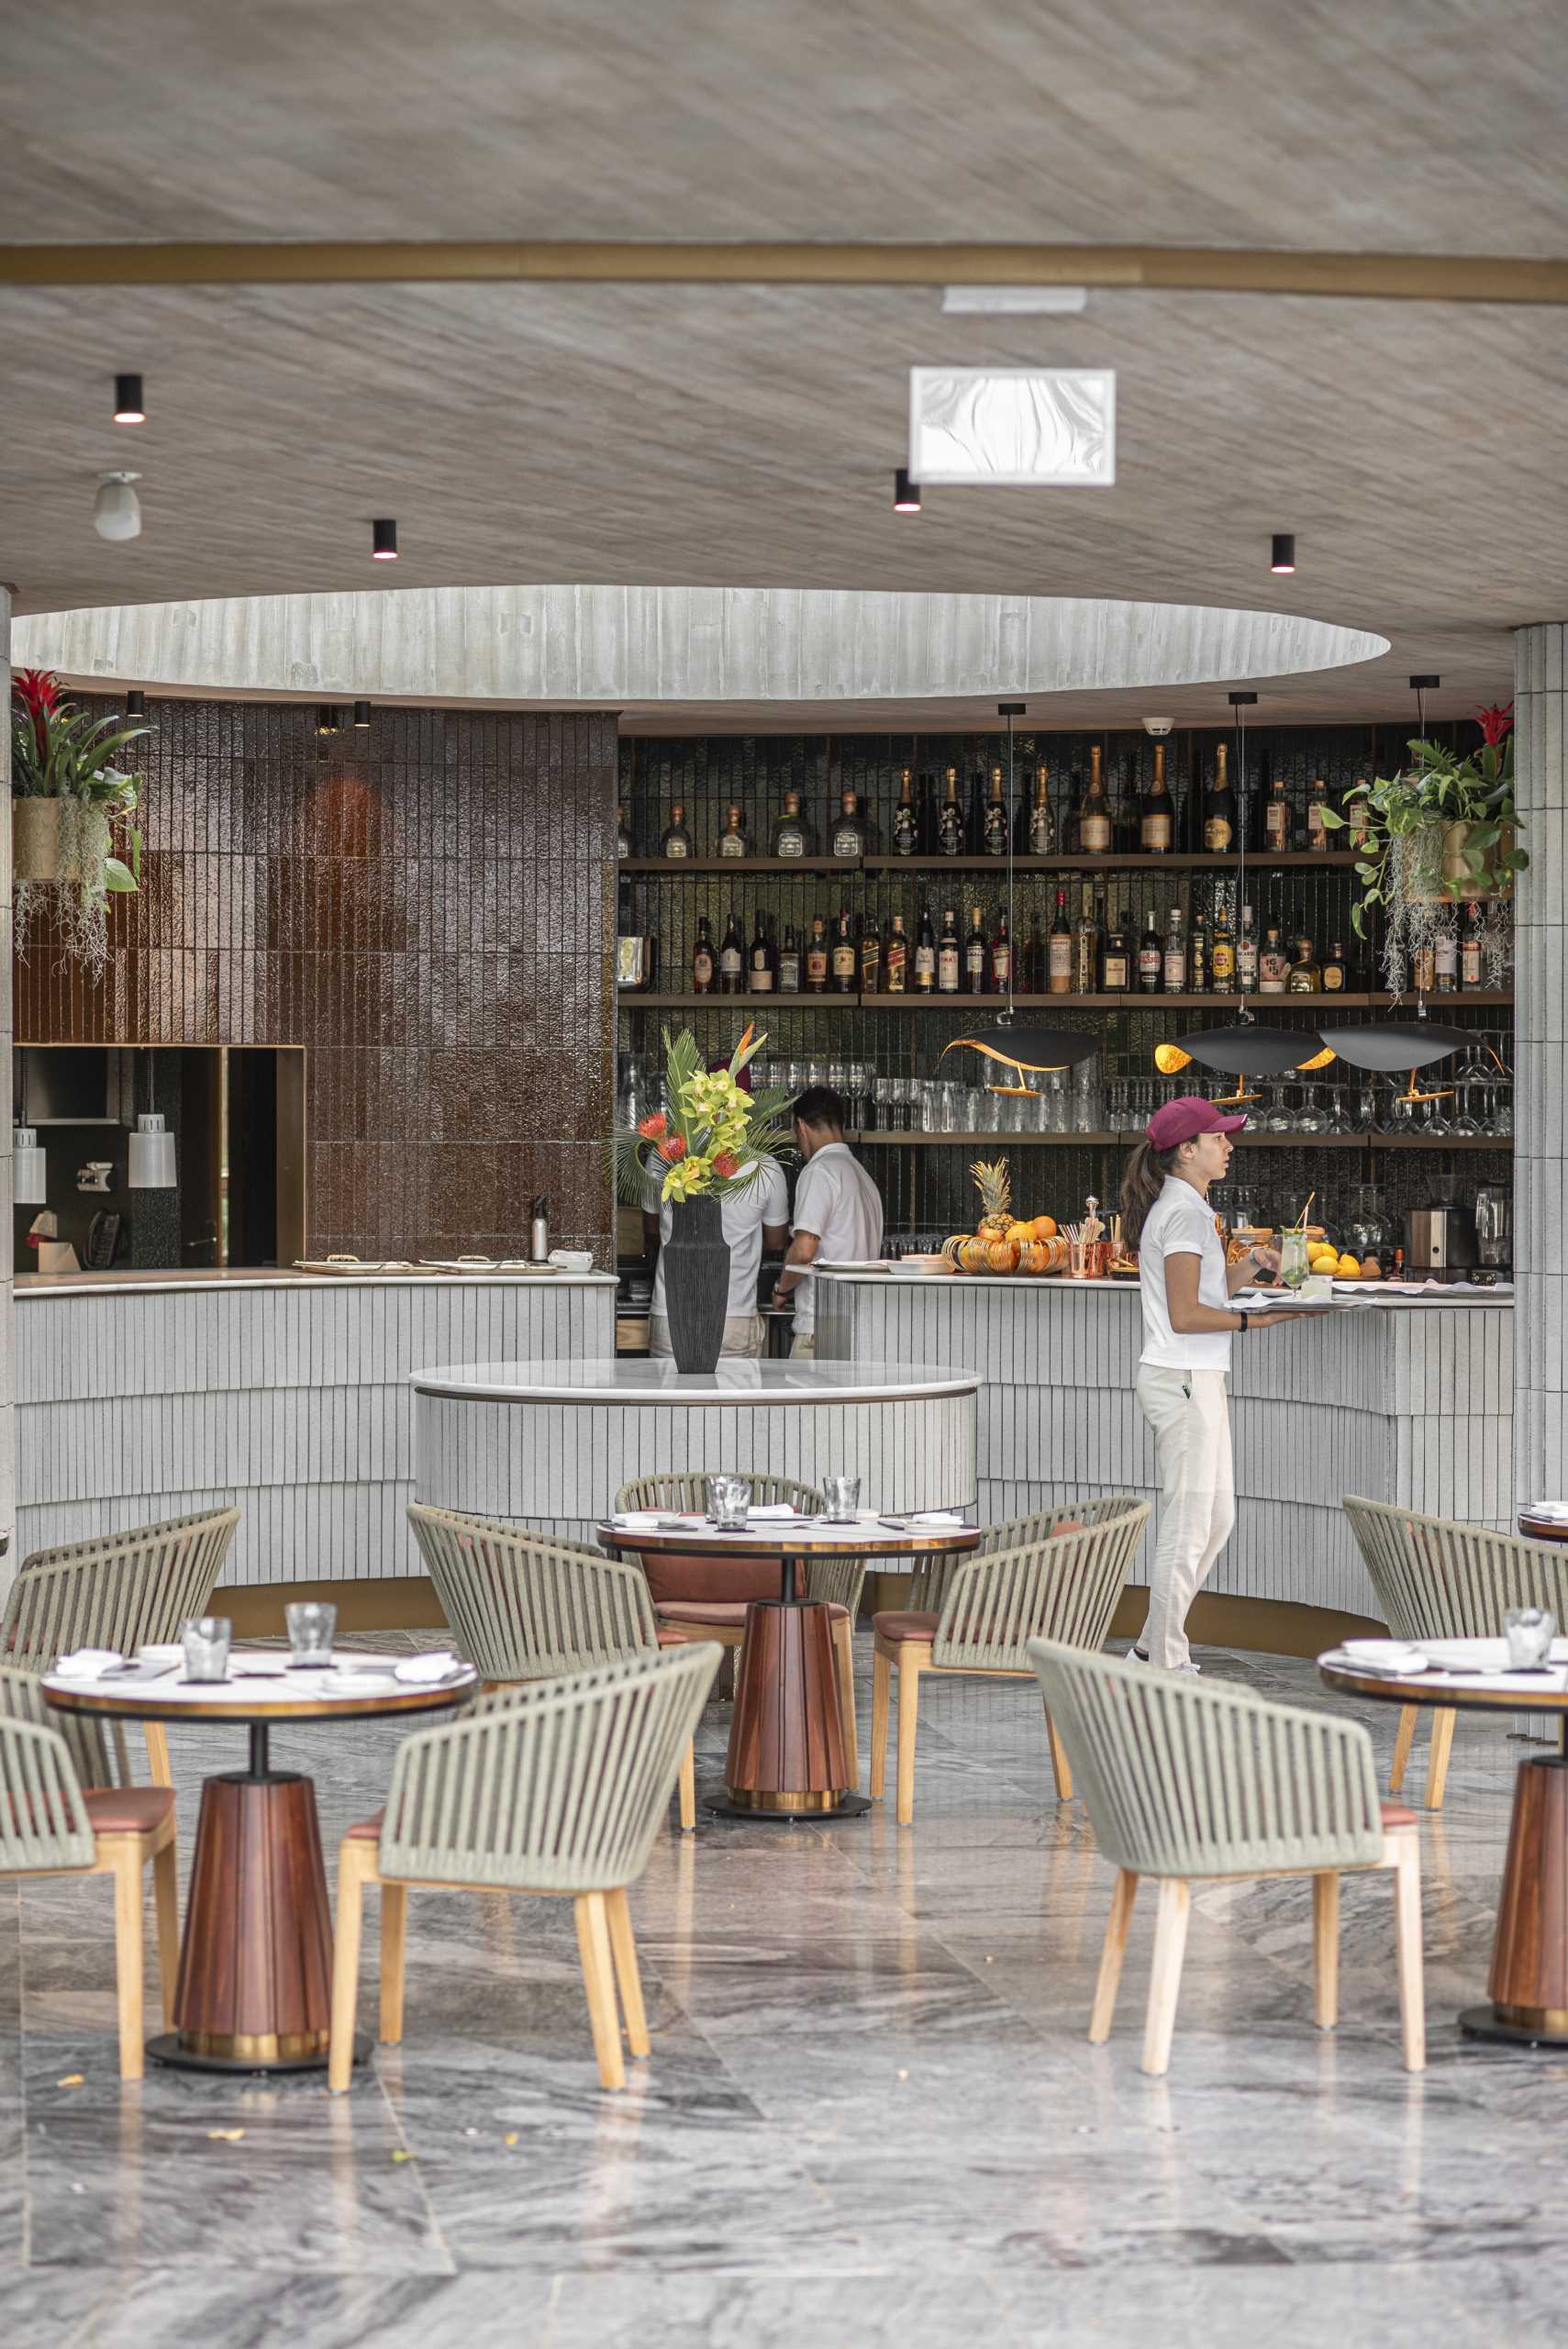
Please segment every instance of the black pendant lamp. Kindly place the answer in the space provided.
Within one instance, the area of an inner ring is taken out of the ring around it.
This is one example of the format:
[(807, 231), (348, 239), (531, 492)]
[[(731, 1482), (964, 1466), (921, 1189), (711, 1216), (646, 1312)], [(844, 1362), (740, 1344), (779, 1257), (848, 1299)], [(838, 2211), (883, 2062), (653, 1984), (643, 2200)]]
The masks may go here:
[(1423, 1012), (1409, 1020), (1388, 1020), (1321, 1029), (1321, 1041), (1341, 1060), (1357, 1069), (1378, 1074), (1389, 1074), (1423, 1068), (1476, 1041), (1474, 1034), (1448, 1024), (1429, 1020)]
[(1063, 1070), (1093, 1055), (1098, 1049), (1098, 1037), (1085, 1031), (1018, 1023), (1014, 1004), (1017, 950), (1014, 855), (1014, 718), (1025, 713), (1024, 702), (1006, 702), (996, 705), (1007, 727), (1007, 788), (1006, 877), (1009, 951), (1006, 1005), (993, 1022), (971, 1034), (952, 1039), (942, 1053), (959, 1049), (971, 1049), (991, 1063), (1007, 1082), (988, 1083), (987, 1090), (1010, 1094), (1030, 1091), (1027, 1076)]

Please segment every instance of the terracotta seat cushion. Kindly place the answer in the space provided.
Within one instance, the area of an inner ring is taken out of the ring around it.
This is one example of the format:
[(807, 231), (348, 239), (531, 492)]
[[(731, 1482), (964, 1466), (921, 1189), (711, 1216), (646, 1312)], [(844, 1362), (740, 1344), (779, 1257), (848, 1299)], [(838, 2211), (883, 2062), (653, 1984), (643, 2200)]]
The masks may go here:
[(652, 1555), (639, 1553), (655, 1607), (662, 1609), (668, 1601), (718, 1600), (729, 1601), (777, 1598), (780, 1588), (780, 1568), (776, 1564), (762, 1562), (730, 1564), (710, 1557), (676, 1554)]
[(884, 1610), (874, 1615), (873, 1619), (874, 1634), (887, 1642), (895, 1644), (912, 1642), (929, 1642), (935, 1638), (940, 1619), (939, 1611), (904, 1610)]
[(659, 1647), (662, 1649), (684, 1646), (689, 1643), (687, 1632), (668, 1625), (657, 1625), (656, 1635)]
[(128, 1787), (117, 1788), (85, 1790), (83, 1798), (90, 1823), (95, 1833), (149, 1833), (154, 1831), (173, 1813), (174, 1800), (173, 1789), (158, 1787)]
[(1382, 1825), (1385, 1830), (1418, 1825), (1418, 1816), (1416, 1810), (1392, 1800), (1383, 1800), (1380, 1805)]
[(379, 1841), (384, 1818), (384, 1808), (372, 1818), (354, 1824), (347, 1831), (345, 1840)]
[[(683, 1599), (659, 1602), (657, 1610), (662, 1623), (667, 1625), (705, 1624), (730, 1626), (739, 1631), (744, 1628), (748, 1602), (731, 1598), (722, 1600), (715, 1598), (705, 1601)], [(847, 1609), (838, 1602), (828, 1602), (829, 1619), (841, 1621), (847, 1615)], [(778, 1597), (779, 1582), (776, 1573), (772, 1578), (768, 1589), (756, 1596), (772, 1598)]]

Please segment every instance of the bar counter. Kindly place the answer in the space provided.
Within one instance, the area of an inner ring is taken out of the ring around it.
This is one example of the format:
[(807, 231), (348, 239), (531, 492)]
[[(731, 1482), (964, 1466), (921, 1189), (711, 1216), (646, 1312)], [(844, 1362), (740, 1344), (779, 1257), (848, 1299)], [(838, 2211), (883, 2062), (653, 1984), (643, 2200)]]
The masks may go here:
[[(1287, 1653), (1318, 1653), (1324, 1631), (1377, 1612), (1340, 1498), (1350, 1491), (1429, 1513), (1510, 1528), (1513, 1370), (1511, 1295), (1476, 1292), (1464, 1298), (1370, 1303), (1240, 1336), (1233, 1352), (1233, 1413), (1238, 1497), (1237, 1529), (1193, 1620), (1198, 1638)], [(1125, 1493), (1159, 1502), (1153, 1442), (1133, 1393), (1142, 1331), (1137, 1284), (887, 1274), (818, 1274), (816, 1341), (819, 1360), (940, 1363), (979, 1372), (978, 1499), (982, 1522), (1008, 1519), (1097, 1494)]]

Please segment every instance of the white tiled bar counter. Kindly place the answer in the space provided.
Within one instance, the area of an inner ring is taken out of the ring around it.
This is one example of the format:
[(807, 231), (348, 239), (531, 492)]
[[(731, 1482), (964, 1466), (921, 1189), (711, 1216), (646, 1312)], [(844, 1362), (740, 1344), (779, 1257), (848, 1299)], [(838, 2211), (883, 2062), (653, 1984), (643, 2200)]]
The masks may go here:
[[(1339, 1501), (1346, 1492), (1503, 1528), (1511, 1525), (1512, 1314), (1507, 1296), (1483, 1301), (1379, 1302), (1255, 1332), (1236, 1341), (1233, 1409), (1239, 1506), (1237, 1529), (1210, 1587), (1215, 1593), (1372, 1615), (1377, 1611)], [(1133, 1393), (1142, 1326), (1136, 1286), (918, 1275), (823, 1274), (817, 1280), (817, 1359), (938, 1364), (979, 1372), (978, 1499), (982, 1520), (999, 1520), (1098, 1493), (1127, 1492), (1158, 1501), (1153, 1444)]]
[(28, 1552), (214, 1505), (239, 1504), (242, 1515), (226, 1570), (226, 1587), (324, 1581), (361, 1583), (424, 1574), (404, 1515), (414, 1488), (409, 1372), (430, 1360), (540, 1359), (608, 1353), (614, 1347), (615, 1282), (611, 1275), (350, 1277), (240, 1274), (92, 1275), (17, 1284), (17, 1532), (0, 1583)]

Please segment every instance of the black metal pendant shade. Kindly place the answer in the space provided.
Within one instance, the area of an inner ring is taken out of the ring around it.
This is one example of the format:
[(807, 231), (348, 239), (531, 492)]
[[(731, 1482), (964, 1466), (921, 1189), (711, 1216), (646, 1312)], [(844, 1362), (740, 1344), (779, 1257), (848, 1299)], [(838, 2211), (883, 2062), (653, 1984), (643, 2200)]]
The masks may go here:
[(1342, 1061), (1357, 1068), (1374, 1073), (1397, 1073), (1421, 1068), (1476, 1041), (1473, 1034), (1450, 1025), (1419, 1018), (1322, 1029), (1318, 1031), (1322, 1041)]
[(942, 1053), (964, 1047), (1026, 1074), (1040, 1074), (1068, 1068), (1093, 1055), (1099, 1049), (1098, 1039), (1090, 1033), (1020, 1024), (1007, 1025), (997, 1022), (951, 1041)]
[(1180, 1049), (1199, 1063), (1233, 1074), (1281, 1074), (1317, 1056), (1323, 1047), (1318, 1033), (1251, 1023), (1199, 1030), (1174, 1040)]

